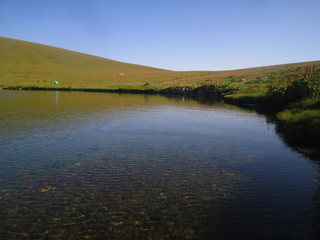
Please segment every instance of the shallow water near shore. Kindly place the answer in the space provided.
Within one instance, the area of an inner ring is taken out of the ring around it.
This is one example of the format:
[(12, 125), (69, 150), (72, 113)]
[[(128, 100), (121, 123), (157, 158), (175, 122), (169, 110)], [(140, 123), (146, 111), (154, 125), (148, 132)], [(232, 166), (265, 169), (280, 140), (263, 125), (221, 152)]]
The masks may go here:
[(319, 193), (318, 177), (318, 166), (312, 161), (288, 148), (277, 135), (273, 125), (267, 123), (265, 117), (256, 113), (220, 103), (204, 104), (188, 99), (170, 99), (163, 96), (101, 93), (38, 91), (0, 91), (0, 239), (319, 239), (317, 233), (319, 212), (316, 197)]

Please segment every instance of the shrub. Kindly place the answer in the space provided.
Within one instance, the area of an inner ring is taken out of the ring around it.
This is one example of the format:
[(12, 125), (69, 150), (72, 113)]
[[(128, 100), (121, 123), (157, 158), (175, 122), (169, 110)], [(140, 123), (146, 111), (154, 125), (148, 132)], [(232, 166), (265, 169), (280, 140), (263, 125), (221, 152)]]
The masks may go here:
[(145, 82), (147, 83), (143, 84), (144, 85), (142, 86), (146, 88), (150, 86), (150, 83), (149, 82)]
[(310, 76), (306, 77), (306, 76), (294, 81), (288, 81), (288, 85), (286, 86), (268, 86), (268, 90), (267, 92), (268, 96), (278, 98), (285, 104), (308, 98), (314, 98), (319, 96), (320, 90), (320, 82), (317, 76), (317, 74), (313, 74)]

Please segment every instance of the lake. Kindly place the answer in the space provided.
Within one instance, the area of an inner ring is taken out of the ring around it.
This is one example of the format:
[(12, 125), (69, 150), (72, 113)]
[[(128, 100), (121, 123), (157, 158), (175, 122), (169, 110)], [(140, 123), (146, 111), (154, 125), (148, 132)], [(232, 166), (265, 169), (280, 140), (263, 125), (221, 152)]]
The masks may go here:
[(319, 167), (315, 162), (292, 150), (278, 137), (273, 124), (268, 123), (266, 117), (255, 112), (220, 103), (205, 104), (189, 99), (167, 98), (163, 96), (105, 93), (41, 91), (0, 91), (0, 239), (223, 239), (319, 239), (319, 203), (316, 199), (319, 193)]

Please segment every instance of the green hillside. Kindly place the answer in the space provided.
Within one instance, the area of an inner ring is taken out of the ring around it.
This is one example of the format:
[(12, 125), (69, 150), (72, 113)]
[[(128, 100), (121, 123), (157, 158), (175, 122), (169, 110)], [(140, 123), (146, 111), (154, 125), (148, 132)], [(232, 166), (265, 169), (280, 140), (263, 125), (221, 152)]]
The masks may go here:
[(24, 86), (36, 85), (49, 86), (56, 80), (60, 82), (59, 86), (66, 87), (70, 86), (74, 87), (103, 88), (112, 86), (144, 84), (147, 78), (154, 82), (157, 82), (157, 76), (166, 73), (170, 71), (120, 62), (62, 49), (34, 43), (0, 37), (0, 85), (9, 86), (15, 86), (19, 85)]
[[(160, 69), (138, 65), (119, 62), (86, 54), (34, 43), (18, 40), (0, 37), (0, 85), (5, 87), (14, 86), (58, 87), (110, 89), (113, 88), (142, 88), (147, 82), (149, 87), (190, 86), (198, 86), (201, 84), (229, 84), (237, 86), (241, 86), (250, 90), (264, 89), (271, 81), (278, 81), (285, 78), (289, 75), (297, 74), (302, 75), (307, 66), (315, 66), (318, 70), (320, 67), (320, 61), (289, 64), (245, 69), (226, 71), (189, 71), (179, 72)], [(60, 85), (52, 85), (53, 81), (58, 81)]]

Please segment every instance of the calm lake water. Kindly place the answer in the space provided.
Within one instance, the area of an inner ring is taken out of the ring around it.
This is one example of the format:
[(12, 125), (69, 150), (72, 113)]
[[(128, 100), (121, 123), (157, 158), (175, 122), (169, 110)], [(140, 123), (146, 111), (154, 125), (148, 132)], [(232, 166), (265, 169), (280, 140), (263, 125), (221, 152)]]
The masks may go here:
[(318, 166), (306, 157), (291, 150), (278, 137), (272, 124), (268, 124), (264, 116), (220, 103), (207, 105), (192, 100), (167, 98), (159, 96), (74, 92), (32, 91), (0, 91), (0, 239), (185, 239), (319, 239), (317, 235), (319, 208), (315, 197), (319, 192), (319, 177)]

